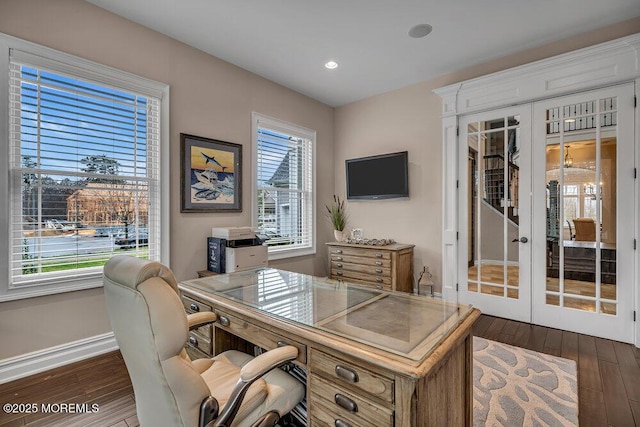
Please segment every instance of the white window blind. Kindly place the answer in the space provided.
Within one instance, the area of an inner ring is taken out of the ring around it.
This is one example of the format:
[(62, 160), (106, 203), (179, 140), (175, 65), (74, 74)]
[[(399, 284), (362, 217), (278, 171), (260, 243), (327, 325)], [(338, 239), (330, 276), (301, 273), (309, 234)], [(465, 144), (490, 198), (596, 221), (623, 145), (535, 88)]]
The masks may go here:
[[(92, 73), (95, 79), (88, 79), (86, 73), (73, 74), (73, 67), (13, 50), (10, 59), (9, 81), (10, 187), (10, 289), (75, 281), (82, 278), (100, 278), (104, 262), (116, 254), (127, 254), (155, 260), (160, 260), (160, 98), (133, 92), (135, 85), (122, 78)], [(121, 87), (104, 83), (108, 81), (122, 81)]]
[(261, 233), (269, 238), (267, 242), (271, 259), (273, 254), (291, 256), (315, 250), (314, 235), (315, 230), (314, 215), (315, 196), (314, 191), (314, 154), (315, 132), (286, 123), (254, 114), (254, 154), (256, 189), (254, 204), (254, 224)]

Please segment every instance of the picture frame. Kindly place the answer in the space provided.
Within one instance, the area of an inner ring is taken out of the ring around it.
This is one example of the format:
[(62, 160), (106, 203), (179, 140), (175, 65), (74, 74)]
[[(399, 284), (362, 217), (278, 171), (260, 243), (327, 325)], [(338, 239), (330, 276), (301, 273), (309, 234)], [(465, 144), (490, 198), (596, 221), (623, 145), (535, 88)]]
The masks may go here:
[(181, 133), (181, 212), (242, 212), (242, 145), (228, 142)]

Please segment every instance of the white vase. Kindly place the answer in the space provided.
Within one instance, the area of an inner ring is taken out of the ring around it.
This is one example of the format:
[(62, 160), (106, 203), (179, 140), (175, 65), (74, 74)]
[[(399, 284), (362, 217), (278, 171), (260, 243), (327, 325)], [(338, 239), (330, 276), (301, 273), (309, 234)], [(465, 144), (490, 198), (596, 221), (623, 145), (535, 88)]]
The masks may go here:
[(336, 241), (340, 242), (344, 241), (344, 232), (339, 230), (334, 230), (334, 236)]

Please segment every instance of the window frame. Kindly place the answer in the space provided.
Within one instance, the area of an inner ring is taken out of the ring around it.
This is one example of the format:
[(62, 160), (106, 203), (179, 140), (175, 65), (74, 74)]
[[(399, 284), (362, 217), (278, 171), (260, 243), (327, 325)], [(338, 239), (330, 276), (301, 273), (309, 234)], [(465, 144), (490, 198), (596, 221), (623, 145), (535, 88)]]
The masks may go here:
[(311, 224), (310, 229), (311, 241), (310, 245), (303, 247), (289, 248), (285, 246), (273, 246), (268, 248), (268, 260), (274, 260), (309, 255), (313, 255), (316, 253), (317, 231), (317, 226), (316, 213), (317, 209), (316, 154), (317, 149), (316, 138), (316, 131), (295, 124), (254, 112), (252, 113), (251, 119), (252, 123), (251, 132), (252, 130), (252, 175), (251, 179), (252, 187), (252, 197), (251, 210), (252, 226), (257, 230), (259, 213), (258, 204), (258, 187), (257, 183), (258, 173), (258, 128), (262, 127), (299, 137), (311, 140), (311, 163), (312, 173), (311, 198), (312, 202), (311, 215)]
[[(169, 265), (169, 88), (167, 84), (161, 83), (120, 70), (1, 33), (0, 34), (0, 135), (4, 142), (0, 147), (0, 174), (7, 179), (0, 180), (0, 199), (9, 200), (15, 193), (15, 189), (11, 188), (10, 169), (9, 85), (10, 59), (11, 50), (15, 50), (22, 57), (28, 57), (32, 65), (92, 82), (159, 99), (160, 134), (159, 139), (160, 160), (157, 172), (160, 187), (157, 191), (159, 196), (158, 214), (160, 218), (160, 237), (159, 247), (160, 262)], [(19, 287), (10, 287), (11, 279), (10, 265), (12, 256), (10, 235), (11, 231), (10, 213), (11, 209), (10, 203), (4, 203), (0, 208), (0, 238), (4, 243), (0, 248), (0, 279), (0, 302), (35, 297), (98, 287), (102, 287), (102, 269), (83, 272), (79, 271), (78, 277), (62, 280), (47, 280), (37, 279), (32, 282), (22, 282)]]

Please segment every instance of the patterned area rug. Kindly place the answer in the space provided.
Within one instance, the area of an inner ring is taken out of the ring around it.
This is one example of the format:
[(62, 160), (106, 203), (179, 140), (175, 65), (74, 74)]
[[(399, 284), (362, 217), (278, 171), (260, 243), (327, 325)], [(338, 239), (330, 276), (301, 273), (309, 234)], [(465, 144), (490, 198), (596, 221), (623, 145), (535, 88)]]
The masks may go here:
[(474, 406), (473, 410), (474, 426), (578, 426), (577, 370), (575, 361), (544, 354), (480, 338), (474, 336), (473, 347)]

